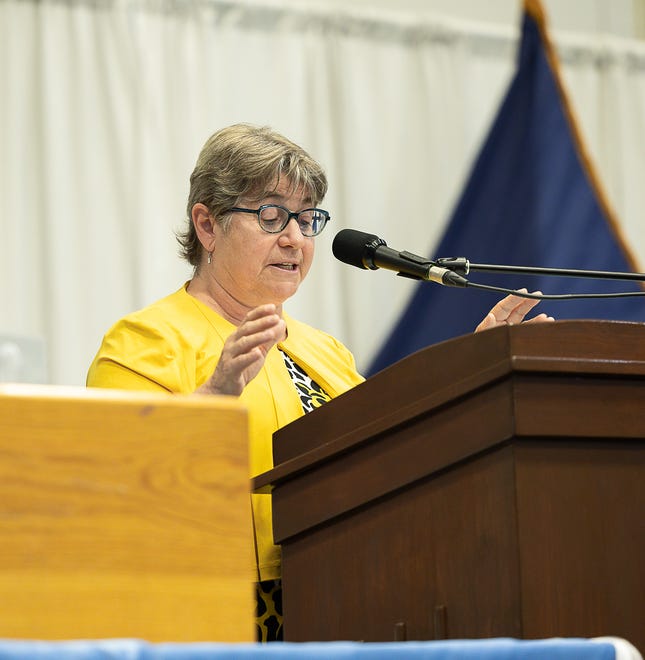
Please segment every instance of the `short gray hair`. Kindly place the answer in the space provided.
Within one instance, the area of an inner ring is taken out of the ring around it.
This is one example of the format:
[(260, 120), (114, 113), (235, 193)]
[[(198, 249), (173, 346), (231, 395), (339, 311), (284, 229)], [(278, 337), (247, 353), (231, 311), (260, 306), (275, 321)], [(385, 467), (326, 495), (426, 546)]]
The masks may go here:
[(181, 246), (180, 255), (196, 268), (201, 260), (202, 248), (191, 219), (193, 206), (198, 203), (204, 204), (215, 219), (227, 230), (231, 219), (226, 210), (238, 205), (242, 198), (260, 195), (271, 186), (277, 186), (279, 180), (286, 178), (293, 190), (303, 188), (311, 198), (314, 207), (322, 201), (327, 191), (328, 184), (324, 169), (304, 149), (268, 127), (261, 127), (248, 124), (236, 124), (217, 131), (207, 140), (200, 153), (190, 179), (190, 189), (187, 204), (187, 223), (183, 231), (177, 233), (177, 238)]

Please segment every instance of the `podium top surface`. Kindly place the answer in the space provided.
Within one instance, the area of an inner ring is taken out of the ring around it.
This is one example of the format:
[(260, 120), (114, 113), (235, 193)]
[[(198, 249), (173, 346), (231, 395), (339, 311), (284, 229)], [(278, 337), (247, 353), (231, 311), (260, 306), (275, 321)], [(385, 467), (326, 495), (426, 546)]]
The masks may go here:
[(89, 404), (95, 403), (100, 405), (105, 403), (112, 404), (141, 405), (146, 403), (157, 404), (164, 406), (189, 406), (237, 410), (245, 410), (245, 406), (239, 402), (238, 397), (188, 394), (175, 394), (160, 392), (152, 392), (59, 385), (15, 383), (0, 383), (0, 397), (20, 401), (39, 401), (43, 402), (56, 400)]
[[(442, 342), (419, 351), (390, 366), (328, 404), (295, 421), (274, 434), (274, 464), (279, 466), (301, 461), (310, 465), (345, 448), (349, 448), (369, 436), (459, 401), (497, 383), (527, 377), (546, 379), (551, 383), (557, 379), (634, 382), (645, 379), (645, 324), (626, 322), (579, 320), (500, 327)], [(256, 489), (263, 489), (280, 477), (275, 468), (272, 477), (261, 475), (254, 483)]]

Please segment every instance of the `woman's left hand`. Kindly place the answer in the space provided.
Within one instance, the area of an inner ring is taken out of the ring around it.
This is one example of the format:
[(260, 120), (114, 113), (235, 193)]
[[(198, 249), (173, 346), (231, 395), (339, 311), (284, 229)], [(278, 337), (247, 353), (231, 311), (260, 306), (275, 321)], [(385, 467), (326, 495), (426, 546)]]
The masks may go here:
[[(511, 325), (523, 322), (531, 323), (550, 322), (555, 319), (543, 313), (524, 321), (526, 314), (539, 303), (539, 300), (523, 298), (515, 295), (509, 295), (497, 303), (488, 314), (476, 328), (475, 332), (497, 327), (501, 325)], [(520, 289), (519, 292), (526, 292), (526, 289)], [(541, 292), (534, 292), (538, 294)]]

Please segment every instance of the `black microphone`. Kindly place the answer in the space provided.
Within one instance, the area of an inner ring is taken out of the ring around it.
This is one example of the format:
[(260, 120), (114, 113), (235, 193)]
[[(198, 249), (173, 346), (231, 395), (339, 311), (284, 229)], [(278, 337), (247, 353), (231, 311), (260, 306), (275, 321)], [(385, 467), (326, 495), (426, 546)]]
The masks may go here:
[(429, 280), (443, 285), (465, 287), (470, 283), (465, 278), (449, 269), (437, 266), (432, 261), (406, 251), (400, 252), (388, 247), (384, 240), (375, 235), (351, 229), (343, 229), (336, 234), (332, 246), (332, 251), (335, 257), (345, 263), (363, 269), (375, 270), (379, 268), (395, 271), (398, 275), (420, 280)]

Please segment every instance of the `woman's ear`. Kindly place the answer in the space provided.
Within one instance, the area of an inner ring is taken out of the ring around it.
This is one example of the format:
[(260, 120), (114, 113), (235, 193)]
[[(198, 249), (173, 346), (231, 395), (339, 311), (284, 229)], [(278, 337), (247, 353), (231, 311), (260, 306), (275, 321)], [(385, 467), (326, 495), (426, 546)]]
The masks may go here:
[(209, 253), (213, 251), (215, 240), (215, 226), (216, 224), (207, 207), (201, 203), (196, 203), (192, 208), (191, 217), (197, 237), (204, 248)]

